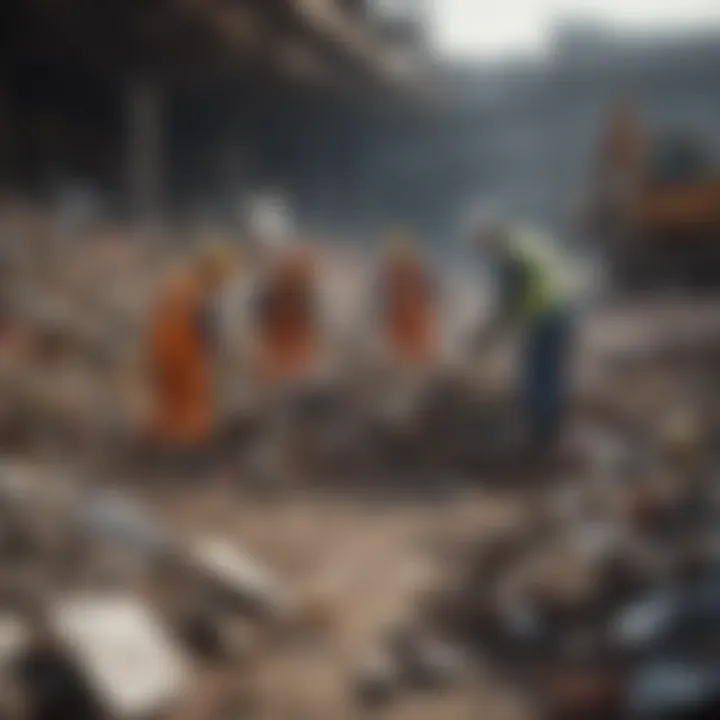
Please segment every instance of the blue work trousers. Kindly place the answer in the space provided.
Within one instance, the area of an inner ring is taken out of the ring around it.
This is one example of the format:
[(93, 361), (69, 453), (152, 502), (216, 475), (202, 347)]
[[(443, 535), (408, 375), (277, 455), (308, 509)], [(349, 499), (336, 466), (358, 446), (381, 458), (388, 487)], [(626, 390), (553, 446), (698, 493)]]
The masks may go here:
[(529, 328), (524, 351), (522, 394), (522, 402), (531, 442), (535, 444), (548, 445), (556, 443), (559, 439), (567, 407), (573, 330), (572, 312), (564, 308), (553, 311), (535, 321)]

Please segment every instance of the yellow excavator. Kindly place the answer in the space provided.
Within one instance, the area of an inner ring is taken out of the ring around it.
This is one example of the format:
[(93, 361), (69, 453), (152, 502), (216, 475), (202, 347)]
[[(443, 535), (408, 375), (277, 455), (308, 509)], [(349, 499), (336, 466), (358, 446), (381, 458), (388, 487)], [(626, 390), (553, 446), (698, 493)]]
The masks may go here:
[(635, 110), (629, 106), (622, 106), (612, 115), (601, 150), (597, 185), (592, 206), (592, 229), (605, 243), (614, 277), (625, 289), (677, 286), (687, 288), (700, 288), (720, 285), (720, 167), (714, 165), (695, 136), (679, 133), (653, 138), (649, 137)]

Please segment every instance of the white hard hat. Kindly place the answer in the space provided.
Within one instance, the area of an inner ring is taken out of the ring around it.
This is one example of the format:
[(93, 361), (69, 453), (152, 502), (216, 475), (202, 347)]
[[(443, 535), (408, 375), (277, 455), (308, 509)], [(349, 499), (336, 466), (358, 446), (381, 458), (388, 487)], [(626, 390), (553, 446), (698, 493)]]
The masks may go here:
[(291, 239), (293, 235), (293, 224), (290, 211), (287, 205), (280, 196), (273, 195), (263, 195), (252, 198), (247, 204), (246, 216), (248, 229), (250, 233), (260, 245), (268, 249), (275, 249), (285, 247), (291, 244)]
[(503, 228), (507, 225), (506, 217), (498, 205), (488, 203), (474, 207), (467, 217), (465, 229), (465, 235), (470, 243), (474, 245), (480, 235), (486, 232)]

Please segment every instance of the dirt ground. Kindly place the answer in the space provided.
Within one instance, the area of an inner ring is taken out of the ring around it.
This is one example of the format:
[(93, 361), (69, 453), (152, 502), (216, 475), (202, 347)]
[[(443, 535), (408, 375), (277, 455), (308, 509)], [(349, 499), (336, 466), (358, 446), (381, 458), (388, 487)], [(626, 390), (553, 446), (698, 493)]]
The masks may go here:
[[(462, 686), (443, 692), (409, 692), (379, 711), (367, 712), (356, 702), (353, 690), (360, 669), (374, 658), (389, 632), (414, 616), (419, 596), (442, 582), (456, 550), (497, 528), (513, 525), (528, 508), (527, 497), (491, 489), (479, 478), (470, 488), (449, 487), (428, 497), (386, 498), (340, 488), (321, 491), (297, 488), (280, 498), (259, 499), (241, 491), (231, 478), (217, 477), (202, 485), (145, 489), (140, 493), (162, 518), (187, 535), (207, 534), (236, 542), (274, 570), (297, 602), (317, 605), (316, 631), (296, 644), (265, 647), (248, 668), (204, 668), (197, 689), (188, 689), (192, 699), (177, 717), (181, 719), (248, 717), (270, 720), (375, 717), (391, 720), (462, 719), (514, 720), (533, 717), (533, 710), (490, 673), (478, 668)], [(621, 352), (640, 352), (675, 343), (707, 342), (717, 334), (719, 313), (715, 303), (681, 305), (656, 303), (652, 306), (604, 310), (586, 329), (583, 342), (588, 358)]]
[[(318, 606), (317, 631), (296, 646), (265, 649), (251, 671), (244, 667), (233, 673), (221, 668), (203, 673), (205, 689), (190, 693), (195, 697), (177, 718), (232, 717), (221, 714), (224, 702), (232, 704), (245, 675), (252, 673), (253, 717), (277, 720), (288, 718), (345, 718), (365, 716), (353, 696), (353, 683), (362, 666), (372, 660), (385, 635), (413, 615), (417, 599), (442, 577), (448, 549), (477, 539), (478, 534), (513, 522), (520, 506), (510, 498), (495, 497), (480, 489), (420, 501), (363, 499), (308, 492), (270, 502), (248, 498), (219, 481), (211, 486), (146, 493), (160, 515), (186, 534), (210, 535), (234, 541), (268, 564), (281, 577), (296, 601)], [(482, 706), (484, 717), (501, 719), (515, 717), (499, 689), (478, 675), (465, 687), (441, 694), (425, 693), (404, 698), (376, 716), (386, 718), (475, 718)], [(206, 702), (213, 706), (209, 715)]]
[[(416, 617), (419, 599), (430, 589), (440, 586), (462, 556), (462, 548), (500, 527), (511, 526), (532, 508), (532, 495), (499, 487), (490, 473), (476, 473), (457, 484), (457, 468), (437, 472), (432, 493), (413, 491), (413, 477), (397, 477), (403, 493), (379, 493), (377, 478), (352, 479), (323, 480), (322, 490), (311, 482), (263, 498), (248, 491), (239, 466), (207, 476), (157, 483), (140, 475), (125, 480), (120, 472), (112, 482), (146, 505), (182, 538), (212, 536), (241, 547), (276, 574), (294, 607), (302, 610), (304, 632), (294, 631), (250, 641), (247, 656), (232, 663), (194, 660), (199, 668), (186, 689), (186, 698), (168, 720), (339, 720), (371, 715), (388, 720), (477, 720), (523, 720), (534, 715), (489, 669), (474, 668), (470, 677), (448, 692), (404, 692), (383, 710), (366, 711), (356, 701), (355, 687), (360, 671), (373, 662), (391, 632)], [(593, 395), (602, 400), (627, 392), (606, 374), (606, 361), (626, 354), (651, 354), (681, 347), (690, 360), (683, 371), (693, 380), (693, 347), (720, 343), (720, 301), (716, 298), (696, 300), (669, 297), (592, 307), (588, 316), (579, 315), (577, 398)], [(368, 281), (350, 261), (345, 272), (331, 273), (327, 292), (332, 310), (327, 324), (336, 329), (361, 327), (366, 307), (360, 296)], [(461, 336), (482, 304), (475, 285), (450, 284), (453, 292), (448, 300), (448, 346), (457, 351)], [(148, 303), (134, 293), (118, 292), (117, 305), (130, 304), (119, 316), (136, 320), (121, 346), (139, 349), (137, 334)], [(95, 419), (110, 406), (106, 378), (102, 376), (88, 405), (89, 422), (80, 425), (96, 429)], [(9, 397), (27, 363), (21, 351), (3, 376)], [(40, 364), (30, 379), (33, 388), (59, 375)], [(20, 327), (45, 326), (20, 302)], [(68, 414), (48, 414), (52, 432), (65, 425)], [(27, 295), (35, 302), (44, 283), (28, 281)], [(127, 271), (150, 267), (143, 257), (127, 260)], [(235, 385), (246, 381), (234, 366), (231, 372)], [(652, 384), (646, 382), (649, 401), (659, 400)], [(30, 430), (38, 431), (37, 409), (31, 416)], [(83, 458), (93, 456), (93, 448), (81, 445)], [(102, 279), (117, 273), (117, 266), (111, 263)], [(396, 483), (391, 473), (384, 473), (388, 486)], [(641, 369), (636, 382), (650, 380)], [(92, 483), (107, 483), (100, 472)], [(95, 296), (104, 297), (108, 294), (95, 288)], [(66, 391), (70, 381), (56, 383)], [(691, 391), (702, 392), (701, 382)], [(513, 370), (505, 363), (505, 376)], [(25, 396), (17, 404), (24, 410)], [(77, 307), (94, 307), (85, 301)]]

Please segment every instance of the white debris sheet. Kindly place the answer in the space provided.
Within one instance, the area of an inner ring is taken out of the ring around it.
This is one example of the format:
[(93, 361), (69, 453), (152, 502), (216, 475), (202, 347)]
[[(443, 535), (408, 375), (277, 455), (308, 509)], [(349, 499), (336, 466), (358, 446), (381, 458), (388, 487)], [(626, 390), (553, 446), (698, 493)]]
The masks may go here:
[(60, 599), (51, 608), (50, 626), (71, 660), (77, 667), (94, 696), (112, 717), (122, 719), (139, 719), (174, 706), (188, 686), (188, 670), (184, 659), (145, 607), (132, 597), (121, 595), (79, 596)]

